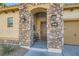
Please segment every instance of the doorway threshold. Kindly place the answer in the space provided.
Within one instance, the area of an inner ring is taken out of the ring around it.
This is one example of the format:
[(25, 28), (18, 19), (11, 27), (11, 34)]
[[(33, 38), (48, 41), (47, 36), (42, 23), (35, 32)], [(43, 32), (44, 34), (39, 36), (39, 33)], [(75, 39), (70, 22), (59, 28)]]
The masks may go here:
[(43, 49), (47, 49), (47, 41), (40, 40), (36, 40), (38, 41), (35, 41), (31, 48), (38, 48)]

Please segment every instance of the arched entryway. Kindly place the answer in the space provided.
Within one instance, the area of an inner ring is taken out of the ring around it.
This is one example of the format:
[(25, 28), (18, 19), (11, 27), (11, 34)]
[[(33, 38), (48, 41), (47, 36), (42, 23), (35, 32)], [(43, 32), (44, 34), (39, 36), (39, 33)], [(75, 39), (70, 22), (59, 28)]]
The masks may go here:
[[(19, 41), (20, 43), (19, 44), (26, 47), (30, 48), (33, 44), (34, 42), (34, 38), (33, 40), (34, 36), (34, 27), (35, 29), (34, 21), (34, 17), (35, 19), (34, 15), (37, 14), (35, 15), (39, 14), (37, 15), (44, 13), (44, 14), (47, 13), (47, 22), (46, 20), (47, 24), (47, 45), (48, 51), (54, 52), (61, 53), (63, 48), (63, 38), (64, 40), (63, 35), (63, 25), (62, 12), (63, 10), (62, 5), (58, 4), (46, 4), (48, 5), (44, 4), (44, 5), (48, 6), (47, 5), (49, 6), (47, 10), (43, 7), (44, 8), (41, 7), (37, 7), (42, 5), (37, 4), (39, 5), (35, 4), (37, 5), (33, 5), (31, 3), (32, 8), (33, 7), (35, 8), (33, 9), (30, 11), (28, 10), (29, 4), (21, 4), (20, 7), (20, 15), (19, 28), (19, 32), (20, 30), (19, 35)], [(43, 23), (41, 27), (43, 27), (41, 28), (45, 27), (46, 23)], [(45, 33), (42, 32), (44, 35), (46, 32)], [(34, 7), (36, 6), (37, 8)], [(42, 38), (41, 36), (40, 38)], [(44, 36), (43, 37), (44, 39)], [(45, 37), (46, 39), (46, 36)]]
[(38, 7), (33, 9), (32, 8), (31, 12), (33, 16), (34, 19), (33, 20), (34, 23), (33, 23), (34, 37), (33, 36), (34, 39), (32, 47), (35, 47), (35, 45), (37, 49), (38, 47), (43, 48), (47, 48), (47, 10), (46, 9), (41, 7)]

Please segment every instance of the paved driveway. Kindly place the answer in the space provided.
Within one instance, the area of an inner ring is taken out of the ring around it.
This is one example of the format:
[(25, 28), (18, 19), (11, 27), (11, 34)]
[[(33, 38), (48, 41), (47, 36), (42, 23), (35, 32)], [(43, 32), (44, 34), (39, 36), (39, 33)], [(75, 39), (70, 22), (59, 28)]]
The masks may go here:
[(79, 46), (66, 45), (64, 45), (63, 55), (66, 56), (79, 56)]

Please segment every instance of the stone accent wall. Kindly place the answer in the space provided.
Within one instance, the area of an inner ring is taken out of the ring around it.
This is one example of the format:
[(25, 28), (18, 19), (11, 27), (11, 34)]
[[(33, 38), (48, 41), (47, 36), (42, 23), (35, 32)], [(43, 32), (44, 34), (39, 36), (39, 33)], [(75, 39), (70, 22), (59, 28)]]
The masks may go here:
[(32, 43), (33, 39), (32, 41), (33, 37), (33, 33), (32, 35), (33, 28), (32, 24), (33, 26), (33, 23), (32, 18), (33, 20), (32, 14), (28, 11), (27, 4), (22, 4), (24, 3), (20, 4), (19, 9), (20, 18), (19, 25), (19, 33), (20, 37), (19, 35), (20, 44), (23, 46), (27, 46), (30, 47), (31, 46), (33, 42)]
[[(63, 44), (63, 36), (64, 38), (63, 33), (63, 20), (62, 16), (63, 12), (63, 8), (59, 6), (61, 5), (59, 4), (53, 4), (51, 5), (50, 5), (49, 9), (47, 11), (47, 41), (48, 49), (58, 49), (62, 50)], [(55, 24), (52, 23), (56, 22), (55, 23)], [(52, 19), (55, 18), (54, 20)], [(56, 23), (57, 23), (57, 24), (56, 25)], [(53, 25), (52, 26), (52, 24), (53, 24)]]
[[(49, 4), (49, 8), (47, 10), (47, 44), (48, 50), (53, 49), (51, 50), (56, 49), (56, 50), (59, 49), (62, 51), (63, 45), (64, 41), (63, 43), (64, 38), (62, 37), (64, 37), (63, 34), (64, 36), (63, 32), (64, 28), (63, 30), (64, 23), (63, 25), (64, 22), (62, 17), (63, 15), (62, 16), (63, 12), (63, 9), (61, 5), (59, 4)], [(20, 15), (19, 28), (19, 36), (20, 34), (19, 39), (21, 41), (19, 41), (21, 45), (30, 47), (33, 43), (33, 22), (34, 24), (33, 20), (34, 21), (32, 13), (28, 11), (28, 9), (27, 4), (20, 4), (19, 11)]]

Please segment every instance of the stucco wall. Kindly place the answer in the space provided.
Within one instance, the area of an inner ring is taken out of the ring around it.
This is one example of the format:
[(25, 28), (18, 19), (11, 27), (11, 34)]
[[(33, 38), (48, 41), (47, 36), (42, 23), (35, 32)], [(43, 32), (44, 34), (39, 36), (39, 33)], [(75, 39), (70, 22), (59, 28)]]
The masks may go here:
[[(40, 4), (42, 5), (38, 5), (32, 6), (34, 5), (28, 5), (28, 10), (32, 12), (33, 15), (34, 13), (42, 11), (45, 12), (46, 10), (45, 11), (44, 8), (47, 9), (49, 8), (49, 4)], [(42, 7), (43, 9), (41, 9)], [(38, 9), (37, 10), (37, 8), (38, 8)]]
[(64, 10), (64, 14), (63, 15), (64, 20), (79, 20), (79, 9), (73, 9), (72, 11), (70, 10)]
[[(4, 13), (0, 14), (0, 39), (18, 39), (19, 35), (19, 12), (17, 10), (16, 12), (12, 13), (14, 12), (10, 12), (6, 14), (7, 13)], [(7, 17), (13, 17), (13, 27), (8, 27), (7, 24)]]

